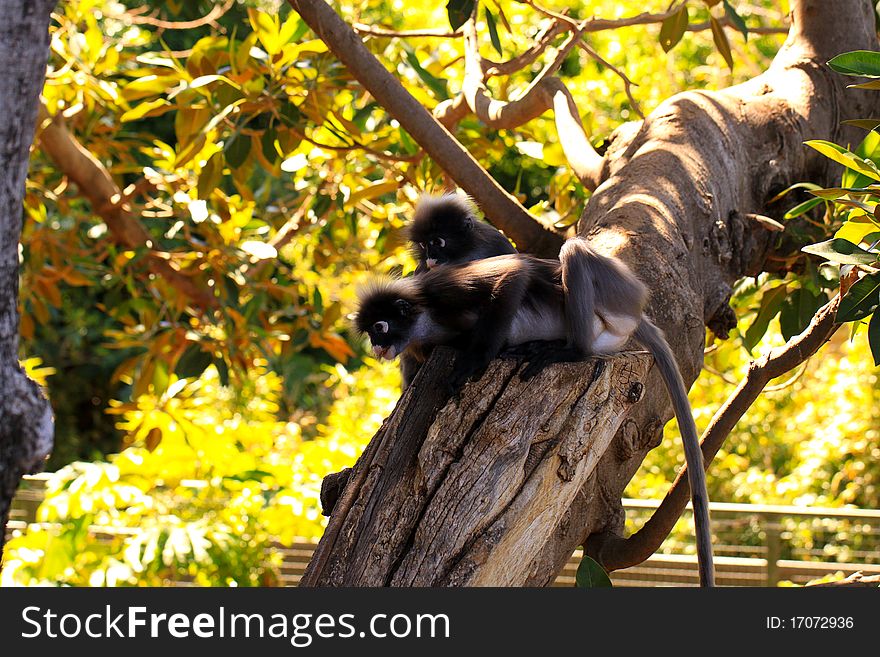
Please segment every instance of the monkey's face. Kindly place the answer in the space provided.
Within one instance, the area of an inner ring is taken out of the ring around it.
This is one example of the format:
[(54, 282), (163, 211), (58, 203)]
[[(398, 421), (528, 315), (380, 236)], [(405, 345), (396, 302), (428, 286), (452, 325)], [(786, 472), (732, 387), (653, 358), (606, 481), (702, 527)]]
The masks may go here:
[(441, 236), (434, 236), (427, 239), (427, 241), (418, 243), (421, 255), (421, 259), (429, 269), (442, 264), (446, 264), (453, 261), (452, 254), (455, 250), (454, 243), (450, 243), (450, 238)]
[(411, 226), (409, 237), (413, 245), (417, 259), (429, 269), (439, 265), (463, 262), (471, 259), (469, 256), (474, 247), (472, 231), (472, 220), (452, 213), (435, 212), (430, 221), (417, 223)]
[(362, 300), (361, 305), (356, 317), (356, 326), (359, 331), (368, 335), (372, 346), (373, 354), (378, 358), (393, 359), (406, 349), (412, 338), (413, 329), (418, 312), (408, 299), (375, 293)]

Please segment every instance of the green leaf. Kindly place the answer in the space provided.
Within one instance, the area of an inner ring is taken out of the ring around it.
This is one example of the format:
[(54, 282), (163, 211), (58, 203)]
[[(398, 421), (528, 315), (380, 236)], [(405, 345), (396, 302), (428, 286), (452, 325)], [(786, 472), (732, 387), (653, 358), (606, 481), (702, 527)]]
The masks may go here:
[(202, 350), (198, 344), (191, 344), (185, 351), (178, 361), (175, 368), (175, 374), (181, 379), (194, 378), (198, 378), (212, 362), (212, 355)]
[(275, 145), (277, 138), (277, 131), (273, 126), (264, 131), (260, 138), (261, 148), (263, 155), (269, 163), (274, 163), (279, 157), (278, 151)]
[(686, 4), (683, 4), (677, 12), (665, 19), (662, 23), (659, 38), (661, 46), (665, 52), (669, 52), (681, 39), (686, 31), (689, 22), (689, 18)]
[(823, 202), (823, 199), (819, 198), (814, 198), (803, 202), (792, 208), (786, 212), (783, 218), (786, 219), (791, 219), (802, 215), (809, 211)]
[(494, 48), (499, 55), (503, 54), (500, 40), (494, 16), (486, 6), (485, 12), (486, 20), (491, 42)]
[(814, 293), (802, 287), (789, 295), (783, 302), (780, 314), (780, 330), (783, 337), (786, 341), (802, 332), (809, 324), (818, 308), (822, 306), (827, 299), (823, 294)]
[(867, 251), (844, 239), (834, 238), (829, 240), (803, 247), (801, 251), (810, 254), (819, 256), (827, 260), (843, 264), (864, 265), (873, 265), (877, 260), (878, 254)]
[(589, 588), (612, 587), (612, 583), (608, 575), (602, 567), (594, 560), (588, 556), (584, 555), (580, 563), (576, 573), (576, 587)]
[(859, 50), (840, 54), (832, 59), (827, 63), (834, 71), (847, 75), (880, 78), (880, 53), (872, 51)]
[(225, 162), (224, 161), (223, 153), (219, 151), (210, 157), (202, 169), (199, 175), (197, 187), (197, 197), (201, 200), (207, 200), (220, 182)]
[(759, 310), (754, 320), (745, 333), (743, 337), (743, 343), (749, 353), (765, 334), (770, 322), (778, 313), (780, 308), (788, 293), (788, 287), (785, 283), (763, 293), (760, 303)]
[(414, 51), (410, 48), (406, 46), (406, 57), (407, 61), (417, 74), (422, 81), (439, 97), (444, 100), (450, 98), (447, 85), (447, 81), (436, 77), (424, 68), (419, 61)]
[(251, 150), (251, 137), (238, 133), (227, 143), (224, 150), (226, 161), (230, 167), (237, 169), (244, 163)]
[(834, 200), (846, 195), (860, 196), (877, 195), (880, 191), (877, 187), (872, 185), (866, 188), (856, 188), (846, 187), (828, 188), (809, 190), (810, 193), (818, 197), (828, 200)]
[(851, 286), (840, 302), (836, 317), (838, 323), (860, 320), (872, 314), (880, 304), (880, 274), (867, 274)]
[(710, 24), (714, 43), (730, 69), (733, 70), (733, 60), (729, 42), (722, 26), (714, 16), (710, 15)]
[(868, 326), (868, 336), (869, 344), (874, 361), (874, 365), (876, 366), (880, 365), (880, 313), (875, 312), (872, 316)]
[(222, 356), (216, 358), (212, 361), (218, 372), (220, 384), (225, 387), (229, 385), (229, 368), (224, 358)]
[(821, 153), (830, 159), (842, 165), (847, 168), (862, 174), (880, 182), (880, 169), (869, 159), (863, 158), (836, 144), (822, 140), (811, 140), (804, 143)]
[(450, 25), (453, 30), (458, 30), (472, 15), (476, 4), (476, 0), (449, 0), (447, 4), (447, 12)]
[(854, 119), (841, 121), (844, 124), (872, 131), (879, 127), (880, 127), (880, 118), (874, 118), (872, 119)]
[(846, 188), (823, 188), (825, 189), (813, 190), (809, 190), (809, 193), (825, 200), (835, 200), (847, 194), (848, 192)]
[(790, 192), (802, 188), (808, 190), (816, 190), (821, 189), (820, 185), (814, 183), (804, 182), (796, 183), (790, 186), (778, 193), (767, 202), (772, 203), (777, 201)]
[(733, 24), (743, 35), (746, 40), (748, 40), (748, 29), (742, 17), (735, 10), (728, 0), (723, 0), (723, 4), (726, 15)]

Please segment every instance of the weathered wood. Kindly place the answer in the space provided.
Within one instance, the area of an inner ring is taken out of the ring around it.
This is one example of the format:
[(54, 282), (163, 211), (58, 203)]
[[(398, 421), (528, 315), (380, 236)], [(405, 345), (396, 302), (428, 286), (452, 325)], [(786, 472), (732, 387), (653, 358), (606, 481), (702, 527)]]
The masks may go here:
[(319, 550), (326, 554), (326, 563), (314, 558), (304, 577), (303, 585), (348, 586), (524, 585), (534, 574), (534, 563), (573, 500), (590, 476), (631, 407), (640, 399), (651, 358), (643, 352), (626, 353), (608, 359), (553, 365), (528, 381), (520, 380), (521, 364), (513, 360), (496, 360), (486, 375), (465, 387), (459, 401), (447, 401), (446, 385), (453, 361), (449, 351), (440, 349), (424, 367), (353, 470), (348, 488), (334, 511)]
[[(775, 225), (787, 207), (772, 200), (780, 190), (803, 179), (830, 184), (840, 170), (802, 143), (811, 138), (854, 144), (862, 137), (840, 123), (844, 119), (878, 115), (878, 94), (846, 87), (850, 80), (831, 71), (825, 62), (845, 50), (878, 48), (872, 4), (866, 0), (793, 0), (790, 36), (767, 72), (746, 83), (718, 91), (685, 92), (668, 99), (642, 121), (625, 124), (611, 136), (599, 185), (581, 216), (577, 231), (599, 251), (625, 260), (651, 289), (650, 318), (666, 332), (687, 386), (695, 380), (701, 368), (706, 326), (723, 339), (737, 320), (728, 302), (737, 279), (775, 268), (773, 255), (796, 253), (802, 245), (780, 240)], [(642, 402), (625, 409), (592, 434), (587, 452), (600, 460), (585, 475), (580, 464), (560, 469), (568, 443), (561, 428), (529, 478), (518, 477), (510, 463), (540, 453), (540, 446), (520, 441), (548, 423), (556, 402), (562, 401), (573, 383), (590, 379), (583, 374), (554, 380), (567, 366), (546, 371), (541, 389), (522, 385), (501, 365), (464, 396), (458, 411), (443, 410), (432, 429), (442, 440), (432, 457), (449, 464), (437, 471), (433, 460), (386, 452), (396, 442), (425, 451), (437, 440), (420, 432), (406, 433), (402, 424), (426, 421), (399, 417), (404, 410), (414, 414), (410, 390), (382, 432), (385, 461), (370, 454), (361, 476), (346, 489), (339, 527), (331, 521), (325, 555), (331, 570), (318, 558), (307, 582), (325, 584), (549, 584), (573, 551), (592, 534), (622, 535), (621, 493), (651, 448), (659, 443), (664, 422), (672, 416), (668, 395), (655, 372), (642, 379), (647, 391)], [(505, 450), (498, 443), (506, 407), (520, 404), (536, 415), (528, 420), (515, 417), (518, 434), (506, 434)], [(324, 30), (306, 18), (323, 39), (344, 45), (338, 30)], [(380, 101), (393, 113), (405, 107), (391, 94)], [(359, 80), (366, 76), (356, 60), (346, 64)], [(583, 486), (572, 495), (561, 472)], [(444, 380), (434, 370), (426, 373), (439, 388)], [(430, 153), (430, 134), (415, 136)], [(390, 459), (404, 458), (406, 468), (389, 467)], [(417, 396), (430, 396), (433, 392), (420, 383)], [(537, 410), (530, 394), (547, 403)], [(603, 431), (619, 428), (613, 442)], [(612, 400), (622, 391), (611, 382)], [(559, 514), (549, 522), (545, 507)], [(773, 221), (755, 221), (756, 214)]]

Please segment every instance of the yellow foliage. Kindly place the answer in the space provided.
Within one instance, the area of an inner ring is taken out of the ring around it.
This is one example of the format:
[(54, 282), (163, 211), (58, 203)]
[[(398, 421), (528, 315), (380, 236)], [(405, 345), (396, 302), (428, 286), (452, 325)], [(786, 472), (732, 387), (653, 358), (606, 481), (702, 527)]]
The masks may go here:
[[(72, 464), (56, 472), (48, 482), (45, 500), (38, 509), (37, 520), (48, 525), (33, 525), (7, 544), (2, 585), (64, 584), (75, 585), (158, 585), (169, 581), (190, 580), (202, 585), (264, 585), (276, 582), (278, 557), (267, 554), (274, 543), (290, 544), (295, 537), (318, 538), (325, 524), (320, 512), (319, 494), (322, 477), (352, 465), (399, 396), (399, 376), (393, 364), (371, 363), (355, 377), (340, 364), (328, 370), (327, 387), (333, 390), (333, 400), (326, 422), (318, 425), (315, 438), (304, 438), (300, 424), (276, 420), (282, 383), (277, 374), (257, 369), (239, 394), (219, 384), (217, 371), (211, 366), (199, 379), (173, 381), (163, 396), (141, 395), (134, 404), (113, 403), (131, 446), (105, 462)], [(151, 452), (143, 443), (148, 435), (157, 428), (163, 437)]]

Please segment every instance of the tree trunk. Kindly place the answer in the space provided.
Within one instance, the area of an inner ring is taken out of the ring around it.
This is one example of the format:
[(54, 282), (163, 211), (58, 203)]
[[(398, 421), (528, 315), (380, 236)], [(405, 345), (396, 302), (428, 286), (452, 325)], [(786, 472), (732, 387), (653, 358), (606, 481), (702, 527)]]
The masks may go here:
[[(498, 362), (479, 383), (467, 386), (458, 408), (437, 398), (448, 363), (432, 359), (405, 395), (357, 465), (303, 581), (304, 585), (549, 585), (574, 549), (592, 535), (591, 552), (613, 569), (615, 543), (624, 523), (620, 497), (648, 450), (659, 444), (663, 424), (671, 415), (668, 395), (656, 371), (646, 375), (645, 356), (630, 354), (610, 358), (600, 372), (595, 362), (552, 367), (531, 383), (518, 382), (513, 364)], [(762, 271), (776, 241), (756, 214), (779, 217), (784, 209), (768, 205), (772, 195), (796, 181), (830, 182), (834, 167), (802, 144), (807, 138), (856, 143), (862, 138), (839, 124), (843, 119), (876, 116), (876, 92), (845, 89), (848, 81), (824, 66), (832, 56), (851, 49), (877, 50), (873, 8), (868, 0), (794, 0), (790, 36), (767, 72), (747, 83), (717, 92), (686, 92), (667, 100), (642, 122), (627, 124), (617, 131), (606, 154), (601, 183), (581, 216), (579, 230), (597, 249), (624, 259), (652, 290), (649, 315), (664, 329), (688, 385), (696, 379), (701, 367), (706, 325), (723, 338), (736, 321), (728, 304), (735, 279)]]
[(39, 97), (44, 81), (49, 45), (48, 24), (55, 0), (0, 0), (0, 392), (0, 526), (0, 556), (5, 539), (5, 527), (11, 502), (22, 475), (36, 471), (52, 449), (53, 425), (50, 406), (39, 387), (25, 375), (18, 362), (18, 313), (19, 243), (23, 211), (23, 201), (30, 146), (33, 140)]

